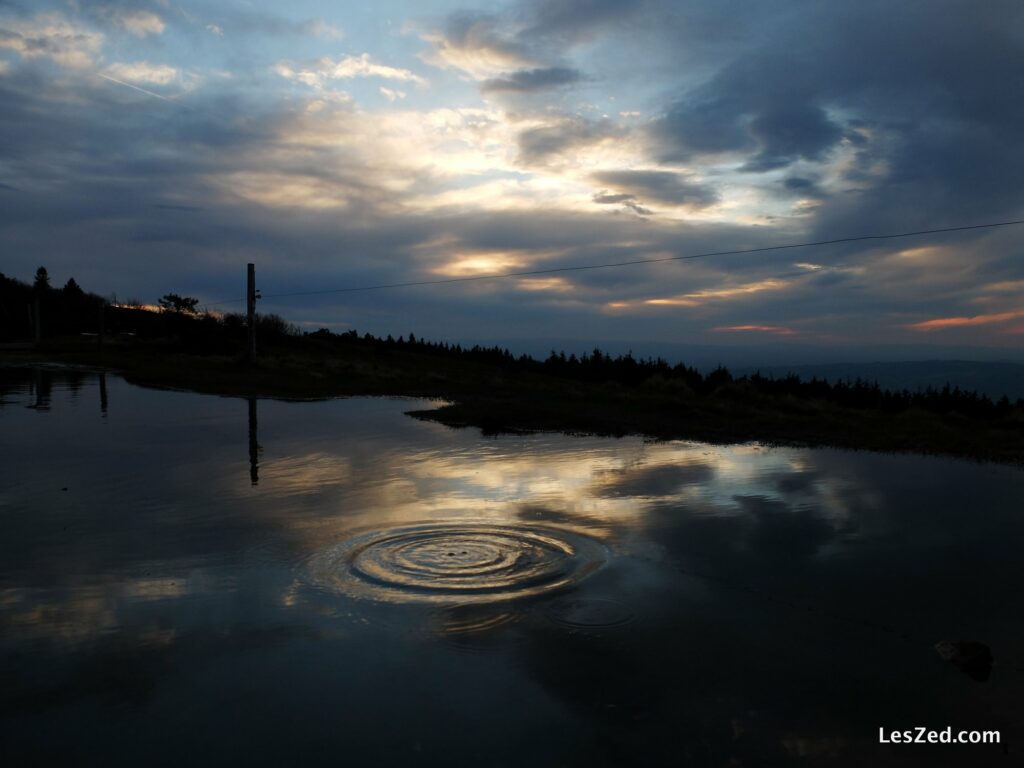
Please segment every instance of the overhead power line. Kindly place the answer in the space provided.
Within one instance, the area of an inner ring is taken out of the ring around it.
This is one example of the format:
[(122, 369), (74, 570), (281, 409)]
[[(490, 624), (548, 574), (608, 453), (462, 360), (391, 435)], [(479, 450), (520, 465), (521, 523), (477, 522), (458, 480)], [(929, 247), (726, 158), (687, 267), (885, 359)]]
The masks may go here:
[[(712, 251), (699, 253), (596, 264), (558, 267), (502, 273), (349, 287), (269, 294), (262, 295), (262, 299), (283, 298), (356, 292), (436, 285), (545, 275), (698, 259), (712, 257), (787, 250), (847, 243), (895, 239), (926, 235), (1003, 227), (1024, 224), (1023, 220), (1018, 220), (959, 226), (895, 233), (853, 236), (833, 239), (740, 249)], [(212, 303), (207, 306), (235, 302), (239, 299), (228, 299)]]

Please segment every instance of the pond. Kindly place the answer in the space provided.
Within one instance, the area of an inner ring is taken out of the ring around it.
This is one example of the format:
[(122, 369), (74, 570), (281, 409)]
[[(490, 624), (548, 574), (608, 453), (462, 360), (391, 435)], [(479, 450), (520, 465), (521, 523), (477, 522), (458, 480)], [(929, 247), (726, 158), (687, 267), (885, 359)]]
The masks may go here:
[[(939, 457), (543, 434), (486, 436), (474, 429), (455, 430), (405, 415), (432, 404), (416, 400), (361, 398), (308, 402), (244, 399), (138, 388), (107, 372), (0, 368), (0, 755), (7, 765), (443, 765), (447, 766), (764, 765), (1008, 765), (1024, 752), (1024, 471)], [(999, 746), (879, 744), (879, 729), (1000, 730)], [(934, 646), (946, 640), (982, 642), (992, 650), (991, 670), (950, 663)]]

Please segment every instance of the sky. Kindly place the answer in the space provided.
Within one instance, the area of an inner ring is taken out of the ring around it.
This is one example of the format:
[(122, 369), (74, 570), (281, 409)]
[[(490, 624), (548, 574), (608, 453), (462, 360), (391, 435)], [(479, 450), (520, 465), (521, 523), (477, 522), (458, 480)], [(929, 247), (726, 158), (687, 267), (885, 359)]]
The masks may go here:
[(353, 2), (116, 2), (0, 0), (0, 272), (26, 281), (44, 264), (57, 286), (72, 276), (88, 291), (151, 303), (168, 291), (196, 297), (213, 311), (242, 311), (246, 262), (255, 262), (263, 312), (276, 312), (305, 330), (324, 328), (441, 339), (637, 348), (649, 353), (697, 345), (796, 355), (795, 350), (893, 350), (896, 357), (1024, 356), (1024, 226), (654, 263), (619, 268), (362, 292), (307, 292), (692, 255), (708, 252), (1024, 219), (1024, 6), (1017, 0), (865, 0), (855, 3), (802, 0), (523, 0), (502, 4), (441, 0)]

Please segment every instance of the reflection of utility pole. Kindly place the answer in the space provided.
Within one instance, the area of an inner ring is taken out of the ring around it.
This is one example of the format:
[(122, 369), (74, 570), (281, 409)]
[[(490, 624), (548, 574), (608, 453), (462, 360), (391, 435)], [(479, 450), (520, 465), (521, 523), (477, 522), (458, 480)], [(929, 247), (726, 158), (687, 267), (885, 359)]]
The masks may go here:
[(257, 398), (250, 397), (248, 400), (248, 424), (249, 446), (250, 479), (252, 487), (258, 485), (258, 461), (260, 449), (258, 441)]
[(248, 340), (246, 356), (248, 362), (254, 363), (256, 359), (255, 325), (256, 311), (255, 264), (249, 263), (247, 266), (247, 308)]
[(101, 372), (99, 375), (99, 386), (100, 400), (101, 414), (106, 418), (108, 407), (108, 397), (105, 373)]

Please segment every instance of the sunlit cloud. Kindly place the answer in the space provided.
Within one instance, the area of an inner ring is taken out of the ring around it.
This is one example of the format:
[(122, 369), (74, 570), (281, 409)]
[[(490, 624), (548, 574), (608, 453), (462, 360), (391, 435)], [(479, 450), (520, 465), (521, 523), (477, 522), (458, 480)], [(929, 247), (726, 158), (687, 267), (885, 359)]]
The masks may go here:
[(368, 53), (357, 56), (346, 56), (336, 61), (328, 57), (322, 58), (308, 65), (294, 65), (287, 61), (278, 62), (273, 70), (282, 77), (300, 82), (312, 87), (322, 88), (327, 81), (367, 77), (372, 77), (413, 83), (419, 85), (427, 85), (426, 79), (409, 70), (390, 66), (374, 62)]
[(0, 19), (0, 49), (12, 50), (25, 60), (41, 58), (49, 59), (63, 67), (80, 70), (93, 67), (100, 56), (104, 41), (103, 33), (70, 21), (60, 13), (42, 13), (30, 19)]
[(524, 269), (528, 263), (525, 254), (497, 252), (493, 253), (459, 254), (452, 257), (450, 261), (431, 270), (436, 274), (445, 276), (456, 277), (476, 276), (502, 273), (510, 271)]
[(676, 296), (610, 302), (607, 306), (612, 309), (626, 309), (644, 306), (657, 307), (697, 307), (712, 301), (727, 301), (763, 292), (778, 291), (791, 287), (792, 281), (772, 278), (724, 288), (705, 289)]
[(1024, 311), (1012, 311), (1008, 312), (970, 316), (937, 318), (907, 325), (906, 327), (915, 331), (928, 332), (952, 328), (980, 326), (997, 324), (1006, 322), (1024, 317)]
[(116, 78), (129, 81), (154, 84), (165, 85), (175, 80), (179, 74), (176, 68), (162, 64), (153, 64), (143, 61), (129, 63), (114, 63), (107, 67), (106, 73)]
[(509, 39), (499, 31), (494, 17), (486, 16), (472, 17), (467, 16), (451, 19), (447, 29), (421, 32), (422, 39), (432, 44), (433, 48), (422, 56), (423, 60), (437, 67), (457, 69), (476, 80), (484, 80), (497, 77), (513, 71), (540, 66), (540, 62), (528, 55), (522, 47)]
[[(491, 11), (466, 10), (455, 0), (427, 6), (372, 5), (348, 15), (302, 0), (276, 12), (249, 3), (182, 8), (163, 0), (149, 3), (42, 1), (0, 6), (0, 76), (5, 96), (0, 142), (17, 161), (4, 167), (0, 226), (9, 272), (29, 279), (42, 258), (54, 272), (111, 284), (109, 289), (154, 300), (179, 274), (191, 274), (215, 296), (229, 295), (213, 274), (229, 253), (263, 249), (262, 275), (284, 268), (275, 254), (287, 252), (314, 286), (320, 270), (369, 284), (647, 258), (708, 252), (1017, 217), (1021, 107), (994, 84), (951, 80), (933, 91), (936, 48), (917, 39), (881, 49), (892, 86), (880, 90), (862, 61), (863, 40), (832, 11), (780, 16), (778, 38), (718, 33), (769, 13), (752, 5), (741, 20), (709, 3), (701, 33), (668, 14), (657, 23), (638, 3), (541, 3), (514, 0)], [(727, 334), (784, 334), (764, 329), (817, 329), (874, 343), (905, 341), (942, 328), (993, 328), (992, 341), (1007, 346), (1011, 315), (1024, 288), (1013, 230), (811, 249), (755, 258), (708, 259), (697, 269), (628, 268), (474, 284), (458, 294), (479, 303), (513, 296), (531, 305), (529, 335), (721, 343)], [(985, 71), (1010, 71), (1021, 41), (981, 22), (948, 29)], [(371, 310), (317, 310), (323, 325), (350, 322), (387, 335), (393, 304), (385, 297)], [(112, 262), (133, 262), (144, 246), (155, 273), (85, 266), (75, 247), (87, 239)], [(792, 62), (814, 60), (807, 28), (824, 23), (833, 44), (830, 68), (811, 71)], [(198, 201), (205, 213), (178, 222), (152, 204)], [(899, 6), (888, 30), (918, 29), (925, 11)], [(425, 333), (449, 334), (459, 325), (434, 311), (419, 317)], [(309, 322), (305, 305), (274, 308), (298, 323)], [(146, 109), (143, 97), (178, 101), (176, 110)], [(485, 333), (503, 334), (509, 325), (498, 309)], [(337, 46), (342, 21), (360, 46)], [(32, 227), (44, 210), (58, 227)], [(801, 56), (777, 56), (778, 39)], [(195, 268), (182, 273), (178, 252)], [(941, 13), (927, 23), (953, 23)]]
[(1002, 293), (1017, 293), (1024, 292), (1024, 280), (1010, 280), (984, 284), (980, 289), (985, 292)]
[(406, 98), (407, 94), (401, 90), (386, 88), (388, 87), (381, 86), (378, 90), (388, 101), (393, 102)]
[(108, 14), (114, 23), (136, 37), (142, 38), (152, 35), (161, 35), (166, 27), (164, 20), (157, 14), (149, 11), (124, 11), (111, 9)]
[(729, 333), (742, 332), (765, 333), (786, 336), (791, 336), (799, 333), (795, 330), (786, 326), (764, 325), (737, 325), (733, 326), (722, 326), (713, 328), (713, 332), (722, 332)]
[(521, 289), (529, 291), (561, 293), (570, 293), (577, 290), (573, 284), (564, 278), (560, 277), (547, 277), (543, 278), (522, 278), (518, 280), (518, 284)]

